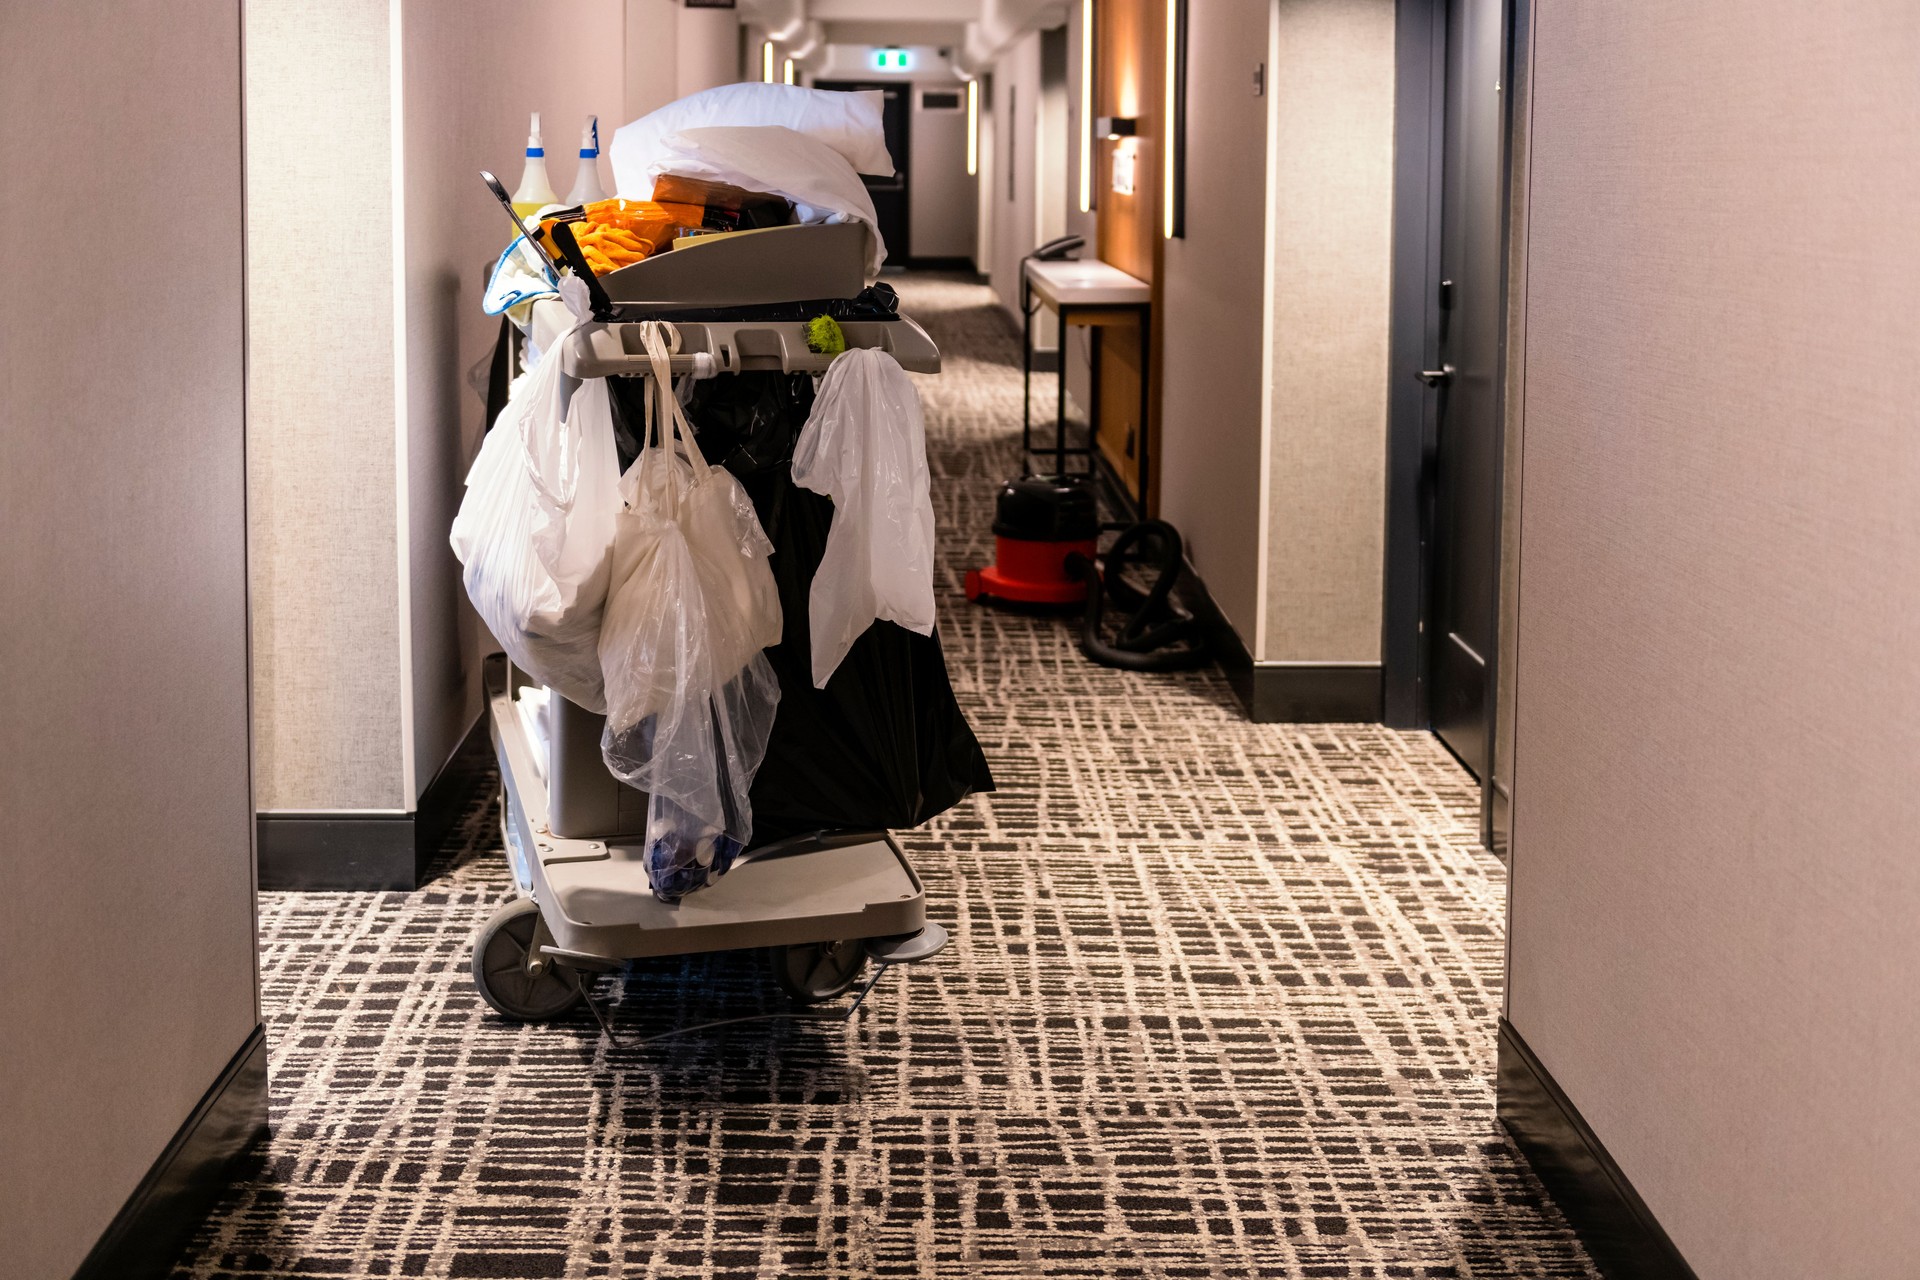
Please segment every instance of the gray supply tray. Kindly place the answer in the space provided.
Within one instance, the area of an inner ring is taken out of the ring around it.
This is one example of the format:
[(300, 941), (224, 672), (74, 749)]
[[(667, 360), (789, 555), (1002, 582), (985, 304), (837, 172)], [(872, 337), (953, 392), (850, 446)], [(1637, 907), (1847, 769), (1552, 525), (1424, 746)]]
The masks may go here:
[(560, 958), (607, 966), (629, 959), (746, 948), (787, 946), (913, 935), (926, 925), (925, 890), (890, 834), (881, 832), (802, 837), (757, 851), (713, 884), (670, 906), (653, 897), (638, 845), (600, 839), (570, 839), (554, 834), (531, 743), (512, 699), (510, 687), (490, 690), (490, 728), (505, 791), (507, 838), (516, 879), (534, 898), (553, 940), (544, 950)]
[(684, 237), (674, 242), (674, 246), (597, 279), (611, 302), (661, 308), (719, 308), (855, 297), (865, 285), (869, 230), (863, 223), (807, 224)]
[[(824, 373), (834, 357), (809, 350), (805, 323), (770, 321), (672, 321), (681, 338), (681, 352), (669, 361), (673, 373), (703, 377), (753, 371)], [(651, 376), (652, 366), (644, 352), (639, 322), (590, 323), (577, 329), (562, 352), (562, 371), (576, 379), (612, 376)], [(939, 373), (942, 364), (937, 346), (918, 323), (903, 315), (891, 321), (840, 321), (849, 347), (886, 350), (908, 372)], [(550, 317), (543, 326), (538, 308), (559, 303), (536, 305), (536, 343), (543, 327), (550, 334), (559, 332)]]

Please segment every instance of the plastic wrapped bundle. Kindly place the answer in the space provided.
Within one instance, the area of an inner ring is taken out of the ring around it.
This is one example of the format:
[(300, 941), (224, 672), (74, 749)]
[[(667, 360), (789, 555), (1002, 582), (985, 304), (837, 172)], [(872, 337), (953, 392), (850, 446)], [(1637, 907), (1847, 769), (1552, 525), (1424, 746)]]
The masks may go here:
[(450, 542), (463, 567), (463, 582), (476, 610), (516, 666), (585, 708), (605, 709), (598, 646), (618, 498), (619, 466), (607, 391), (603, 379), (573, 386), (559, 370), (558, 341), (523, 380), (485, 439), (468, 476), (466, 492), (451, 529)]
[(810, 592), (811, 666), (815, 687), (824, 687), (855, 641), (877, 620), (890, 621), (926, 637), (934, 630), (933, 555), (934, 526), (921, 406), (911, 379), (889, 353), (876, 349), (853, 349), (836, 356), (823, 378), (815, 404), (795, 447), (792, 469), (795, 483), (833, 499), (836, 508), (827, 545)]
[(764, 755), (781, 689), (762, 650), (781, 638), (781, 609), (766, 559), (772, 549), (736, 477), (707, 465), (673, 395), (660, 332), (645, 335), (657, 374), (649, 383), (658, 430), (644, 433), (645, 446), (618, 486), (624, 505), (618, 519), (599, 656), (605, 684), (607, 721), (601, 749), (608, 768), (621, 780), (650, 794), (646, 864), (655, 895), (671, 902), (723, 873), (754, 834), (754, 817), (747, 793)]

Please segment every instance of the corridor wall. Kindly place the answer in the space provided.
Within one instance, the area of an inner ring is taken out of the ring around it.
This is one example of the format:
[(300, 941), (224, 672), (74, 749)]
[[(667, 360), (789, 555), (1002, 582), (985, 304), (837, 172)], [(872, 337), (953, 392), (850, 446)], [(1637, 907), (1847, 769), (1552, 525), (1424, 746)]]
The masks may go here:
[[(978, 271), (987, 276), (1003, 309), (1016, 326), (1020, 324), (1021, 260), (1041, 243), (1064, 234), (1081, 234), (1088, 242), (1080, 257), (1095, 257), (1095, 218), (1078, 210), (1078, 186), (1080, 93), (1079, 6), (1072, 5), (1065, 26), (1027, 32), (1008, 45), (982, 79), (983, 142), (978, 193), (980, 246), (975, 258)], [(1087, 403), (1088, 336), (1082, 330), (1069, 337), (1069, 389), (1080, 407)], [(1059, 327), (1050, 310), (1035, 315), (1034, 346), (1045, 366), (1059, 345)], [(1037, 413), (1049, 412), (1036, 393)]]
[(1158, 255), (1160, 360), (1159, 512), (1184, 532), (1191, 561), (1233, 634), (1216, 645), (1250, 715), (1259, 720), (1372, 720), (1379, 716), (1395, 53), (1394, 0), (1272, 0), (1266, 5), (1188, 5), (1185, 235), (1164, 241)]
[(1017, 326), (1019, 322), (1021, 259), (1037, 246), (1040, 221), (1037, 205), (1040, 194), (1036, 158), (1040, 151), (1036, 134), (1042, 90), (1040, 33), (1033, 30), (1014, 43), (994, 65), (986, 84), (991, 96), (982, 104), (994, 123), (991, 165), (981, 173), (979, 196), (984, 211), (979, 223), (983, 240), (980, 268), (988, 277), (1002, 308)]
[(602, 116), (604, 139), (626, 114), (624, 0), (573, 0), (537, 11), (505, 0), (347, 0), (323, 8), (247, 0), (249, 420), (257, 805), (263, 815), (262, 860), (269, 883), (377, 887), (410, 884), (422, 856), (421, 803), (479, 714), (478, 657), (488, 646), (463, 597), (446, 536), (479, 435), (482, 404), (467, 376), (491, 349), (498, 323), (479, 313), (485, 271), (507, 239), (505, 221), (477, 181), (481, 167), (515, 182), (531, 110), (541, 110), (554, 186), (571, 186), (578, 133), (589, 112)]
[(1526, 315), (1508, 1019), (1703, 1280), (1908, 1277), (1920, 1270), (1920, 1101), (1912, 1065), (1919, 1059), (1920, 832), (1920, 577), (1920, 431), (1910, 383), (1920, 340), (1920, 250), (1911, 229), (1920, 198), (1920, 15), (1907, 0), (1869, 0), (1839, 9), (1772, 2), (1619, 0), (1612, 4), (1535, 6)]
[[(110, 6), (27, 0), (0, 9), (0, 172), (6, 175), (4, 210), (14, 228), (33, 228), (51, 207), (93, 211), (106, 233), (85, 235), (84, 277), (50, 276), (47, 234), (0, 237), (0, 265), (9, 280), (50, 282), (0, 315), (0, 594), (8, 603), (0, 660), (11, 677), (0, 724), (0, 811), (7, 823), (7, 914), (0, 945), (0, 1272), (17, 1280), (68, 1280), (179, 1135), (170, 1169), (191, 1193), (162, 1216), (135, 1219), (138, 1250), (161, 1254), (193, 1225), (195, 1173), (219, 1182), (218, 1156), (265, 1128), (267, 1086), (255, 980), (247, 652), (240, 12), (236, 0), (134, 0)], [(128, 1255), (108, 1249), (94, 1259), (92, 1276), (127, 1275)]]
[(1270, 370), (1258, 633), (1255, 643), (1261, 716), (1368, 719), (1378, 717), (1384, 527), (1395, 60), (1394, 0), (1274, 0), (1271, 91), (1274, 95), (1269, 190), (1272, 220)]
[(1202, 5), (1189, 5), (1185, 236), (1164, 243), (1160, 323), (1162, 329), (1160, 514), (1180, 529), (1189, 560), (1206, 583), (1213, 600), (1250, 650), (1255, 641), (1260, 594), (1263, 400), (1262, 344), (1269, 298), (1261, 267), (1265, 259), (1267, 189), (1268, 99), (1256, 95), (1255, 69), (1267, 58), (1270, 18), (1266, 5)]

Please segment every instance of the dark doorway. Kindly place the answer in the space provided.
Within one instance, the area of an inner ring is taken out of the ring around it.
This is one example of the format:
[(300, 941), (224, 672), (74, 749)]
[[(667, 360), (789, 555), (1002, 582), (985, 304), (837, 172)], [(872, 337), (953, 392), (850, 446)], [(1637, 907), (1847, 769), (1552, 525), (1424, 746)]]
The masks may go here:
[(1505, 99), (1510, 62), (1510, 0), (1399, 0), (1394, 305), (1391, 366), (1387, 573), (1383, 643), (1386, 722), (1403, 727), (1430, 727), (1483, 784), (1491, 771), (1498, 638), (1509, 122)]
[(910, 84), (903, 82), (883, 82), (824, 80), (812, 84), (817, 89), (839, 91), (881, 91), (884, 95), (883, 126), (886, 144), (897, 171), (892, 178), (863, 174), (863, 180), (874, 202), (880, 233), (886, 245), (890, 262), (905, 263), (912, 257), (908, 211), (910, 166)]
[(1429, 378), (1436, 425), (1432, 485), (1432, 579), (1427, 636), (1432, 728), (1476, 776), (1484, 779), (1489, 769), (1492, 667), (1497, 639), (1500, 500), (1505, 134), (1501, 99), (1506, 58), (1505, 0), (1447, 0), (1445, 118), (1442, 154), (1441, 246), (1438, 281), (1437, 377)]

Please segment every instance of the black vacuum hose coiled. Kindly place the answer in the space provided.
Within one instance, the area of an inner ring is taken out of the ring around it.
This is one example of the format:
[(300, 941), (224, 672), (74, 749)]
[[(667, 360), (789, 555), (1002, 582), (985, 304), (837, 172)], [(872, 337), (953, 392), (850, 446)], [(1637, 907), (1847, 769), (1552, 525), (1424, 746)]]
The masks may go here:
[[(1077, 552), (1066, 559), (1067, 572), (1087, 583), (1086, 609), (1081, 626), (1080, 647), (1087, 658), (1100, 665), (1133, 671), (1162, 672), (1190, 669), (1205, 665), (1210, 659), (1198, 621), (1169, 600), (1183, 567), (1182, 543), (1176, 528), (1163, 520), (1149, 520), (1125, 528), (1098, 564)], [(1150, 588), (1143, 592), (1124, 580), (1124, 569), (1131, 564), (1147, 565), (1156, 572)], [(1103, 635), (1103, 622), (1108, 601), (1128, 615), (1111, 643)]]

